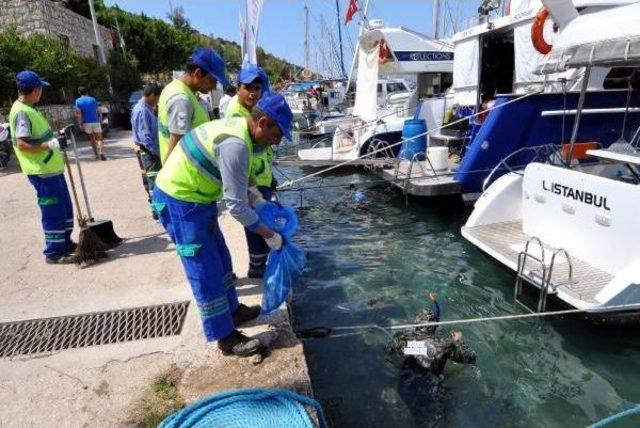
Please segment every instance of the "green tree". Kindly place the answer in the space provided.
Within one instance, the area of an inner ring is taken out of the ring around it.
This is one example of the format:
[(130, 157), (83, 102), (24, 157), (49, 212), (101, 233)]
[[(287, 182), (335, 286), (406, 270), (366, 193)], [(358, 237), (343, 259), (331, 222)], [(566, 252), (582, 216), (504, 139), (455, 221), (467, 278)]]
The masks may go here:
[[(9, 27), (0, 33), (0, 104), (7, 106), (17, 96), (14, 78), (16, 73), (25, 69), (30, 69), (35, 71), (51, 83), (51, 87), (44, 92), (42, 104), (71, 103), (75, 97), (78, 86), (88, 86), (94, 95), (103, 100), (110, 98), (107, 89), (107, 68), (99, 66), (97, 62), (90, 58), (81, 57), (71, 50), (66, 48), (59, 39), (50, 39), (41, 34), (35, 34), (22, 39), (14, 27)], [(139, 75), (136, 80), (135, 65), (124, 65), (117, 56), (112, 58), (109, 66), (120, 79), (115, 82), (114, 87), (117, 91), (122, 87), (126, 91), (132, 83), (139, 84)]]
[[(58, 3), (67, 8), (85, 17), (90, 18), (90, 10), (88, 0), (52, 0), (56, 3)], [(105, 9), (103, 0), (94, 0), (94, 8), (97, 14), (101, 11)]]
[(181, 30), (192, 31), (192, 27), (188, 18), (186, 18), (184, 8), (181, 6), (175, 8), (168, 13), (167, 12), (167, 17), (177, 29)]

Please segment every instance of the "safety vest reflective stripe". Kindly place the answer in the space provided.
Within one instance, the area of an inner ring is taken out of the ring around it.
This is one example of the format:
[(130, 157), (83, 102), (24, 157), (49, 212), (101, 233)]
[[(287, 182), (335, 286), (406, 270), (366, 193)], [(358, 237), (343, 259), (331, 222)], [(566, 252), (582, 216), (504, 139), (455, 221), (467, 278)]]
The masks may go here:
[(222, 181), (216, 156), (216, 147), (223, 140), (230, 137), (236, 137), (243, 141), (249, 154), (249, 165), (251, 164), (252, 154), (252, 142), (249, 134), (246, 120), (242, 118), (226, 118), (220, 120), (208, 122), (194, 129), (183, 137), (157, 176), (155, 182), (157, 186), (170, 196), (181, 201), (209, 204), (221, 199), (223, 191)]
[(184, 152), (187, 157), (196, 168), (210, 179), (213, 181), (220, 181), (222, 180), (220, 172), (213, 159), (207, 155), (206, 151), (198, 141), (197, 136), (192, 132), (185, 134), (179, 143)]

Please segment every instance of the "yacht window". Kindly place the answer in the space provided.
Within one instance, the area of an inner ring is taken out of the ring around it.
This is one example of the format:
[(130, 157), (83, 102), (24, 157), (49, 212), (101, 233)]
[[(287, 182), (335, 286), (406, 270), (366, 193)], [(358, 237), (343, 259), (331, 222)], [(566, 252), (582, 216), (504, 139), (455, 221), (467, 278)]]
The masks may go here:
[(403, 84), (398, 82), (394, 82), (396, 83), (388, 83), (387, 86), (387, 92), (390, 93), (400, 92), (405, 91), (405, 88)]

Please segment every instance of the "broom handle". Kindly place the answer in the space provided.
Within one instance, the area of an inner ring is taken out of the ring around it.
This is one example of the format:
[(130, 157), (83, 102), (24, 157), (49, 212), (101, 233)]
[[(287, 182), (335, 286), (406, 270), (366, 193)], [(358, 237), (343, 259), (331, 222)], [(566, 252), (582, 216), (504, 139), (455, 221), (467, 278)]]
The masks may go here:
[(76, 164), (77, 168), (84, 200), (86, 208), (88, 215), (89, 221), (94, 221), (94, 219), (91, 210), (87, 192), (83, 175), (81, 167), (81, 163), (79, 155), (78, 156), (77, 146), (73, 130), (70, 128), (69, 132), (73, 147), (74, 155), (76, 160)]
[(83, 217), (81, 207), (79, 203), (78, 197), (76, 189), (75, 183), (66, 150), (62, 149), (62, 153), (64, 158), (64, 160), (72, 190), (72, 192), (77, 211), (78, 213), (77, 218), (80, 225), (82, 227), (84, 226), (85, 220)]

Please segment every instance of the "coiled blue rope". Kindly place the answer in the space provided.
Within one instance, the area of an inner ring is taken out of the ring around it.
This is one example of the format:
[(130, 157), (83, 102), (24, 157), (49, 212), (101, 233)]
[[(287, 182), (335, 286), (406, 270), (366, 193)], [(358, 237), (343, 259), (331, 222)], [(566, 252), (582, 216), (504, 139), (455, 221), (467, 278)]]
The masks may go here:
[(305, 406), (315, 409), (320, 427), (324, 428), (328, 426), (320, 404), (311, 398), (297, 394), (291, 391), (279, 389), (247, 389), (229, 391), (208, 397), (181, 410), (169, 416), (159, 424), (159, 428), (205, 428), (214, 427), (237, 428), (311, 428), (315, 426), (306, 410)]

